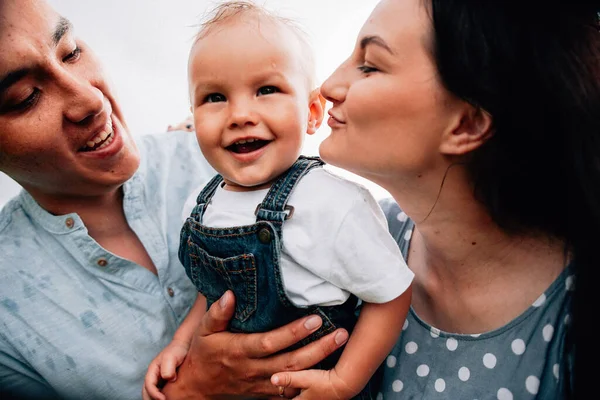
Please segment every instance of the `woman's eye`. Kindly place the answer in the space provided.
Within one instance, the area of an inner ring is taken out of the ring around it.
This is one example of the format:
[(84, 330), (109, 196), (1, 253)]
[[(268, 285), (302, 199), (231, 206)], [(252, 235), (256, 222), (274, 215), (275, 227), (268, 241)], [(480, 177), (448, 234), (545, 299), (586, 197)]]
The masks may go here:
[(226, 100), (225, 96), (219, 93), (212, 93), (208, 95), (207, 95), (204, 100), (205, 103), (211, 103), (222, 102), (226, 101)]
[(372, 73), (378, 71), (378, 69), (370, 66), (364, 65), (362, 65), (357, 68), (363, 73), (366, 74)]
[(281, 91), (276, 87), (274, 86), (265, 86), (258, 89), (257, 95), (267, 95), (276, 93)]
[(81, 48), (77, 46), (73, 51), (63, 58), (63, 62), (69, 62), (76, 61), (79, 57), (81, 53)]

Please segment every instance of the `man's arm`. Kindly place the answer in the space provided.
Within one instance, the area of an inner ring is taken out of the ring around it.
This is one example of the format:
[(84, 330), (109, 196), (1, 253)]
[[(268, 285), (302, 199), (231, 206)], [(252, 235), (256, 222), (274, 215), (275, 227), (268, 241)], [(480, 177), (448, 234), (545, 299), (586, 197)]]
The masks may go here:
[[(193, 338), (188, 355), (177, 372), (178, 378), (175, 382), (168, 382), (163, 390), (168, 400), (204, 400), (222, 398), (278, 396), (278, 388), (271, 384), (270, 378), (273, 373), (284, 371), (295, 371), (309, 368), (326, 357), (345, 343), (349, 337), (347, 331), (340, 329), (310, 344), (291, 352), (278, 354), (278, 353), (308, 336), (319, 328), (323, 322), (319, 317), (311, 316), (300, 319), (270, 332), (249, 334), (230, 333), (226, 331), (229, 322), (235, 312), (235, 300), (232, 292), (226, 292), (221, 300), (214, 303), (204, 316)], [(285, 395), (296, 393), (293, 389), (288, 389)]]

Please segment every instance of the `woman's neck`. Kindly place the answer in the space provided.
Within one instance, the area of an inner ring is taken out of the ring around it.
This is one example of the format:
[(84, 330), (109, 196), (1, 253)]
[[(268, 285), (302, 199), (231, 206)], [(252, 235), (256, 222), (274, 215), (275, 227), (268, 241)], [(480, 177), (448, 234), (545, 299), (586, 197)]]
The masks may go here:
[(491, 218), (484, 205), (476, 199), (464, 169), (458, 166), (447, 172), (441, 192), (434, 184), (427, 196), (425, 183), (419, 193), (414, 190), (390, 191), (403, 210), (416, 223), (409, 252), (408, 262), (415, 275), (413, 294), (413, 306), (420, 317), (440, 329), (458, 333), (478, 333), (500, 327), (519, 315), (541, 295), (560, 273), (564, 267), (564, 244), (560, 241), (541, 234), (510, 234), (500, 228)]

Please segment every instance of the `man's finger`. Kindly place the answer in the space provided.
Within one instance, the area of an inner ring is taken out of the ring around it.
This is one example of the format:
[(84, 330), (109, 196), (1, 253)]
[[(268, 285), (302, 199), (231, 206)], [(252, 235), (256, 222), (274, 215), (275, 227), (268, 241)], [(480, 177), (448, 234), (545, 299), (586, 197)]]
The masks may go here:
[(271, 377), (271, 383), (277, 387), (301, 389), (306, 389), (312, 385), (316, 379), (322, 379), (323, 371), (317, 370), (304, 370), (302, 371), (283, 372), (275, 374)]
[(263, 333), (248, 334), (246, 338), (242, 339), (241, 345), (246, 351), (246, 355), (250, 358), (260, 358), (267, 357), (287, 348), (305, 338), (317, 330), (322, 325), (322, 321), (320, 317), (315, 315), (299, 319), (277, 329)]
[(308, 369), (324, 359), (346, 343), (349, 337), (348, 332), (344, 329), (339, 329), (317, 340), (291, 352), (283, 353), (268, 359), (268, 368), (273, 369), (273, 367), (281, 368), (277, 371), (271, 371), (274, 373), (285, 371), (295, 371)]
[(205, 314), (197, 331), (198, 335), (205, 336), (215, 333), (227, 330), (228, 325), (235, 312), (235, 298), (232, 292), (228, 290), (223, 295), (218, 301), (214, 302)]

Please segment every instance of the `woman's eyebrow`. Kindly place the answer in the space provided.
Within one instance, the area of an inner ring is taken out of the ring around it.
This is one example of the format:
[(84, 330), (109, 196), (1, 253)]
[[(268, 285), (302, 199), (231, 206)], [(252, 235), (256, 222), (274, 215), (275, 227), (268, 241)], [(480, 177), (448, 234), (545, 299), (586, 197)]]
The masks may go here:
[(362, 38), (360, 42), (360, 46), (361, 50), (363, 50), (369, 45), (375, 45), (382, 48), (388, 52), (393, 55), (394, 53), (392, 50), (381, 37), (377, 36), (367, 36), (363, 38)]

